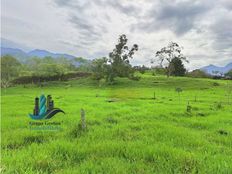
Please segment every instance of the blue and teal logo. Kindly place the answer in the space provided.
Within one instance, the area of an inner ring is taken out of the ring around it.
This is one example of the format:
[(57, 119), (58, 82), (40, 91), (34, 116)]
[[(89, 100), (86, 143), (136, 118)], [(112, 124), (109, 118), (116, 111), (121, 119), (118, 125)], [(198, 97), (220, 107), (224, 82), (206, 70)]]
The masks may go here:
[(60, 112), (62, 113), (66, 113), (64, 111), (58, 108), (54, 108), (54, 101), (52, 99), (51, 95), (48, 95), (47, 98), (43, 95), (41, 95), (40, 98), (36, 97), (35, 100), (35, 106), (33, 112), (33, 114), (29, 114), (30, 117), (35, 120), (48, 119), (52, 118), (55, 115)]

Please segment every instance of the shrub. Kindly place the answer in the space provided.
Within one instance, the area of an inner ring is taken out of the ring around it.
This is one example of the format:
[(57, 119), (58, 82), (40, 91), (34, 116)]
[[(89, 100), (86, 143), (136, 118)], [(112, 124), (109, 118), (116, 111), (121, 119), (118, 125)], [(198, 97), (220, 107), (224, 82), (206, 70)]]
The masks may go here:
[(215, 83), (214, 81), (213, 86), (220, 86), (220, 84), (216, 82)]
[(139, 76), (132, 76), (128, 78), (135, 81), (138, 81), (142, 78)]
[(166, 69), (158, 66), (156, 67), (154, 67), (153, 70), (152, 75), (166, 75)]

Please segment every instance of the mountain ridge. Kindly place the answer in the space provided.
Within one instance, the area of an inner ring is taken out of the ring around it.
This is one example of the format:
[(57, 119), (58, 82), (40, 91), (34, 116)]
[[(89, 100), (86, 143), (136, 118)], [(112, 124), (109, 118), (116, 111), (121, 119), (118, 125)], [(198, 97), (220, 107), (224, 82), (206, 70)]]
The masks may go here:
[(216, 66), (212, 64), (211, 64), (207, 66), (205, 66), (201, 68), (200, 69), (208, 74), (213, 75), (217, 75), (224, 74), (230, 71), (231, 69), (232, 71), (232, 62), (228, 63), (227, 65), (223, 66)]
[(15, 57), (20, 60), (24, 60), (31, 57), (36, 57), (40, 58), (49, 57), (58, 58), (63, 57), (69, 59), (73, 59), (77, 57), (75, 56), (63, 53), (55, 53), (45, 50), (39, 49), (35, 49), (31, 51), (27, 52), (24, 51), (20, 49), (16, 48), (11, 48), (1, 47), (1, 56), (8, 55), (6, 54), (11, 55)]

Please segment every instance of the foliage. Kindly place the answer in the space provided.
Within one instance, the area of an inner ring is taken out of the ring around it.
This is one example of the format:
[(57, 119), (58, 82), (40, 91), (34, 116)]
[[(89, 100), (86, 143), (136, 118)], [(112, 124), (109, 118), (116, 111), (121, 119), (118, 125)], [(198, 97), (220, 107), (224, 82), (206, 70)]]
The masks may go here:
[(139, 76), (133, 76), (135, 75), (131, 76), (128, 78), (135, 81), (138, 81), (142, 78)]
[(180, 89), (179, 87), (174, 90), (179, 93), (183, 91), (181, 87)]
[(158, 66), (155, 67), (151, 69), (154, 71), (152, 71), (153, 75), (165, 75), (166, 73), (166, 69), (162, 67)]
[(109, 53), (109, 60), (108, 58), (109, 65), (107, 68), (107, 74), (106, 78), (107, 82), (112, 83), (114, 82), (115, 77), (133, 77), (134, 71), (131, 65), (130, 64), (129, 59), (132, 59), (135, 52), (136, 51), (138, 51), (138, 45), (136, 44), (134, 44), (130, 50), (128, 46), (127, 47), (127, 42), (128, 40), (125, 35), (124, 34), (119, 36), (118, 44), (116, 45), (114, 50), (113, 51)]
[(85, 64), (89, 62), (88, 60), (83, 58), (84, 57), (77, 57), (76, 59), (75, 57), (73, 61), (79, 64)]
[[(32, 83), (39, 84), (41, 87), (42, 83), (42, 82), (58, 80), (66, 80), (70, 78), (75, 78), (75, 72), (80, 69), (80, 65), (81, 67), (87, 74), (89, 74), (86, 69), (87, 69), (87, 62), (89, 67), (89, 65), (90, 65), (88, 60), (82, 59), (84, 58), (69, 59), (60, 57), (60, 58), (45, 57), (43, 58), (33, 57), (28, 59), (25, 63), (21, 64), (17, 59), (11, 56), (7, 55), (1, 58), (1, 68), (2, 66), (1, 73), (2, 77), (1, 84), (2, 87), (7, 87), (11, 84), (10, 83), (14, 84), (23, 83), (21, 84)], [(79, 66), (77, 69), (77, 62)]]
[(174, 70), (173, 60), (174, 58), (178, 58), (179, 60), (188, 62), (186, 58), (181, 52), (182, 48), (176, 43), (174, 42), (170, 42), (167, 47), (163, 47), (161, 50), (156, 52), (156, 57), (158, 57), (160, 62), (161, 67), (166, 61), (167, 65), (166, 69), (167, 71), (167, 77), (169, 77), (172, 73)]
[(44, 59), (34, 57), (34, 58), (29, 59), (26, 64), (26, 69), (31, 72), (31, 75), (42, 76), (48, 76), (61, 75), (73, 70), (75, 70), (75, 68), (68, 59), (62, 58), (56, 58), (48, 57), (42, 58)]
[(171, 71), (171, 75), (176, 76), (184, 76), (186, 72), (186, 70), (182, 62), (182, 60), (176, 57), (171, 60), (172, 67), (173, 65), (173, 70)]
[(91, 69), (92, 63), (90, 60), (85, 59), (81, 57), (76, 57), (78, 58), (73, 58), (75, 59), (71, 61), (73, 65), (77, 66), (76, 67), (76, 70), (84, 72), (91, 72), (92, 68)]
[(224, 75), (226, 76), (231, 79), (232, 79), (232, 70), (231, 70)]
[(29, 76), (22, 76), (15, 79), (10, 82), (13, 84), (40, 84), (41, 82), (58, 81), (65, 81), (73, 79), (81, 78), (85, 77), (89, 77), (91, 74), (92, 73), (82, 72), (70, 72), (68, 73), (59, 75), (47, 76), (35, 76), (37, 75)]
[(91, 65), (91, 69), (93, 73), (93, 78), (97, 80), (101, 80), (101, 79), (105, 78), (107, 71), (107, 58), (103, 57), (104, 58), (95, 59), (93, 60)]
[(19, 76), (19, 72), (21, 67), (21, 65), (19, 61), (13, 57), (9, 55), (4, 55), (6, 56), (1, 57), (1, 86), (5, 88), (9, 86), (10, 85), (10, 81)]
[(120, 35), (119, 38), (118, 43), (115, 47), (112, 52), (109, 53), (109, 58), (103, 57), (104, 58), (94, 59), (91, 63), (91, 72), (93, 72), (93, 78), (99, 81), (104, 78), (105, 78), (106, 82), (110, 84), (113, 84), (116, 77), (126, 77), (133, 80), (139, 80), (139, 77), (135, 77), (134, 74), (135, 69), (131, 66), (129, 59), (132, 59), (134, 54), (138, 49), (138, 45), (134, 44), (132, 48), (130, 49), (128, 48), (126, 35)]

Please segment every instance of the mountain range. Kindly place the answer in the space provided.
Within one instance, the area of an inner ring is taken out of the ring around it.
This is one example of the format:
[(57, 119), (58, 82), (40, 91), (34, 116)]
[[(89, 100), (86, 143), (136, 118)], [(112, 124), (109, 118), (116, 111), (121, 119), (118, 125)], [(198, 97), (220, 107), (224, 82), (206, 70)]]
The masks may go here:
[[(74, 65), (77, 67), (81, 65), (90, 63), (90, 60), (86, 59), (80, 57), (78, 58), (75, 56), (67, 54), (59, 53), (53, 53), (46, 50), (34, 49), (34, 50), (31, 48), (22, 44), (14, 42), (10, 40), (3, 38), (1, 38), (1, 56), (8, 55), (10, 55), (18, 59), (21, 63), (25, 63), (29, 58), (34, 57), (42, 58), (46, 57), (61, 58), (66, 58), (72, 61), (73, 65)], [(31, 50), (33, 51), (30, 51)]]
[(36, 57), (40, 58), (49, 57), (57, 58), (61, 57), (69, 59), (72, 59), (76, 57), (68, 54), (54, 53), (45, 50), (41, 50), (37, 49), (27, 52), (24, 51), (20, 49), (16, 48), (9, 48), (1, 47), (1, 56), (8, 55), (6, 54), (11, 55), (18, 59), (22, 61), (30, 57)]
[(201, 70), (202, 70), (208, 74), (215, 75), (217, 75), (224, 74), (230, 71), (231, 69), (232, 71), (232, 62), (223, 67), (221, 67), (213, 65), (206, 66), (201, 68)]

